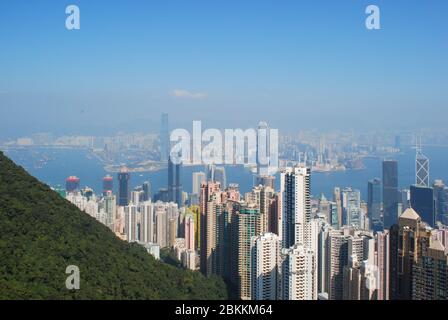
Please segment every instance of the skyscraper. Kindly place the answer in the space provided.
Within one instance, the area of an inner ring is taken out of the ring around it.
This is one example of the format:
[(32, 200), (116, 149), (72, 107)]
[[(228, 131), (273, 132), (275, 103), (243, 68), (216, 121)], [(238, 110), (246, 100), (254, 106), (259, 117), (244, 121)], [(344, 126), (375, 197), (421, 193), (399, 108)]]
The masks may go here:
[(348, 261), (348, 245), (349, 235), (344, 231), (347, 230), (343, 228), (339, 230), (331, 230), (328, 237), (328, 244), (327, 248), (328, 252), (327, 259), (328, 259), (327, 268), (327, 281), (329, 300), (342, 300), (343, 296), (343, 270)]
[(106, 195), (104, 195), (103, 200), (103, 208), (106, 215), (106, 225), (113, 231), (115, 230), (114, 227), (116, 215), (116, 198), (112, 193), (112, 191), (108, 191)]
[(79, 187), (80, 180), (78, 177), (74, 176), (71, 176), (66, 179), (66, 192), (72, 192), (79, 191), (80, 189), (80, 185)]
[(141, 219), (140, 224), (140, 241), (144, 243), (152, 243), (154, 240), (154, 215), (153, 206), (151, 201), (145, 201), (139, 204), (140, 218)]
[(200, 223), (200, 269), (203, 274), (210, 275), (215, 271), (216, 262), (214, 257), (216, 246), (216, 204), (220, 204), (220, 187), (219, 183), (209, 182), (203, 182), (201, 186), (200, 203), (200, 212), (201, 216)]
[(109, 175), (106, 175), (103, 179), (103, 194), (104, 196), (107, 195), (108, 192), (113, 192), (113, 177)]
[(184, 230), (185, 236), (185, 246), (187, 250), (194, 250), (195, 248), (195, 234), (194, 217), (190, 214), (189, 214), (185, 216), (185, 232)]
[(434, 184), (433, 185), (434, 193), (435, 209), (435, 213), (436, 221), (439, 221), (446, 225), (448, 225), (448, 187), (446, 187), (442, 180), (435, 180)]
[(397, 161), (393, 160), (384, 160), (382, 164), (382, 168), (383, 194), (383, 218), (384, 228), (390, 228), (393, 224), (397, 223), (398, 217), (398, 165)]
[(368, 184), (368, 199), (367, 201), (368, 215), (372, 222), (373, 229), (376, 231), (381, 231), (383, 228), (381, 213), (382, 196), (381, 187), (381, 180), (377, 178), (369, 181)]
[(182, 199), (182, 191), (181, 176), (181, 172), (182, 164), (180, 163), (174, 164), (170, 156), (168, 162), (168, 198), (170, 202), (175, 202), (179, 208), (183, 206)]
[(252, 237), (252, 262), (251, 266), (252, 286), (252, 300), (276, 300), (279, 298), (281, 284), (280, 271), (281, 273), (280, 254), (281, 247), (280, 246), (281, 239), (275, 234), (271, 233), (264, 233), (263, 235)]
[(214, 164), (208, 164), (206, 167), (206, 181), (211, 181), (215, 182), (215, 173), (216, 165)]
[(192, 183), (193, 181), (192, 188), (192, 193), (198, 195), (200, 194), (201, 184), (206, 181), (206, 178), (205, 173), (200, 171), (201, 172), (193, 172), (192, 177)]
[(344, 269), (344, 274), (343, 279), (344, 283), (343, 288), (343, 300), (372, 300), (377, 298), (377, 277), (374, 272), (375, 268), (375, 241), (372, 236), (365, 234), (355, 234), (350, 237), (348, 243), (348, 262)]
[(149, 181), (145, 181), (142, 186), (143, 192), (143, 201), (147, 201), (151, 200), (151, 185)]
[(448, 252), (439, 240), (433, 240), (428, 249), (422, 253), (422, 255), (413, 266), (412, 293), (412, 300), (442, 300), (446, 301), (448, 298)]
[(168, 160), (169, 152), (170, 152), (169, 148), (170, 144), (169, 137), (169, 124), (168, 115), (167, 113), (163, 113), (161, 117), (161, 125), (159, 137), (160, 141), (160, 160), (164, 162)]
[(429, 187), (429, 158), (425, 156), (422, 152), (421, 146), (421, 142), (416, 148), (416, 158), (415, 185), (425, 187)]
[(306, 167), (296, 167), (292, 168), (287, 168), (281, 172), (281, 178), (282, 210), (283, 235), (282, 244), (284, 248), (289, 248), (295, 244), (304, 244), (307, 239), (306, 230), (307, 232), (306, 224), (310, 222), (311, 218), (310, 187), (310, 169)]
[(333, 220), (332, 219), (332, 224), (336, 229), (340, 228), (343, 224), (342, 202), (341, 195), (341, 191), (339, 187), (335, 187), (333, 193), (333, 202), (335, 202), (336, 206), (337, 219)]
[(386, 231), (381, 231), (376, 234), (376, 264), (378, 268), (378, 282), (377, 280), (378, 289), (377, 300), (389, 300), (390, 262), (390, 235), (388, 230), (384, 230)]
[(118, 205), (121, 206), (127, 206), (129, 203), (129, 198), (130, 192), (129, 185), (130, 173), (129, 173), (127, 168), (123, 167), (118, 174), (119, 187), (118, 198)]
[(275, 189), (275, 176), (269, 175), (255, 175), (254, 178), (254, 187), (257, 186), (261, 185), (263, 186), (270, 187), (273, 189)]
[(251, 204), (247, 205), (243, 204), (236, 214), (236, 223), (238, 239), (238, 288), (239, 298), (243, 300), (250, 300), (252, 296), (251, 271), (252, 273), (251, 262), (251, 241), (252, 237), (262, 234), (265, 230), (262, 230), (262, 221), (259, 209), (255, 204)]
[(412, 296), (412, 288), (413, 266), (420, 258), (430, 244), (431, 232), (422, 221), (420, 217), (414, 209), (408, 208), (400, 217), (398, 223), (390, 231), (390, 299), (395, 300), (410, 300)]
[(283, 300), (317, 300), (317, 280), (315, 266), (316, 255), (314, 251), (300, 244), (295, 244), (289, 249), (285, 249), (285, 259), (283, 263), (282, 273), (283, 281)]
[(433, 188), (430, 187), (414, 185), (410, 187), (410, 200), (411, 206), (420, 216), (422, 220), (427, 223), (432, 227), (436, 226), (435, 225), (435, 221), (434, 192)]
[(214, 182), (219, 182), (222, 190), (225, 190), (227, 186), (226, 177), (225, 167), (216, 167), (214, 173)]
[(256, 159), (257, 165), (257, 175), (269, 175), (269, 160), (270, 142), (269, 127), (267, 122), (261, 121), (258, 126)]
[(361, 202), (360, 190), (354, 190), (350, 188), (346, 188), (342, 190), (342, 204), (344, 220), (346, 226), (352, 226), (360, 228), (362, 227), (362, 223)]

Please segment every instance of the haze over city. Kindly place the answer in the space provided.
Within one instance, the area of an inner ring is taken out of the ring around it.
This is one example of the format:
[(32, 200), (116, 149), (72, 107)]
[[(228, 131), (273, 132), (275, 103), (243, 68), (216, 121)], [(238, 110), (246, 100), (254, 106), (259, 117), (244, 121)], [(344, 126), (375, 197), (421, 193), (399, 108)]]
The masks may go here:
[(0, 138), (13, 137), (40, 132), (51, 132), (57, 134), (108, 134), (123, 131), (158, 132), (160, 112), (170, 113), (172, 127), (191, 127), (191, 120), (202, 120), (207, 127), (254, 127), (260, 119), (269, 119), (270, 125), (284, 131), (295, 131), (310, 128), (324, 130), (402, 129), (443, 126), (447, 117), (446, 74), (448, 70), (448, 50), (446, 21), (447, 1), (375, 1), (381, 9), (381, 30), (366, 30), (365, 25), (367, 1), (256, 1), (132, 1), (77, 1), (81, 12), (81, 29), (69, 31), (65, 27), (65, 1), (7, 1), (0, 3), (0, 38), (2, 42), (0, 53), (0, 118), (4, 120), (0, 129)]

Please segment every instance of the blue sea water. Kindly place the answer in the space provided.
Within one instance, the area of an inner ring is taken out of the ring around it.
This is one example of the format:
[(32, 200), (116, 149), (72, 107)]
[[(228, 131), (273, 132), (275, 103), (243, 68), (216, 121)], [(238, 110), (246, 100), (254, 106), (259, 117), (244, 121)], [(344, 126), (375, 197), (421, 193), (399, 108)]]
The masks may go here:
[[(45, 183), (53, 187), (59, 185), (64, 186), (65, 180), (70, 174), (81, 178), (81, 187), (88, 186), (92, 188), (99, 194), (102, 188), (102, 177), (107, 174), (99, 160), (90, 156), (87, 150), (77, 149), (29, 148), (22, 149), (10, 149), (5, 152), (7, 156), (26, 169), (29, 173)], [(363, 198), (366, 199), (367, 187), (367, 181), (376, 177), (381, 178), (381, 159), (375, 158), (364, 158), (365, 169), (339, 172), (324, 173), (316, 172), (312, 173), (311, 181), (312, 195), (316, 197), (323, 193), (330, 199), (335, 186), (356, 188), (360, 190)], [(441, 179), (448, 183), (448, 147), (425, 147), (424, 151), (430, 160), (430, 180)], [(414, 183), (415, 167), (415, 150), (408, 148), (401, 154), (397, 155), (393, 158), (398, 160), (399, 180), (400, 187), (405, 188)], [(242, 193), (251, 191), (253, 179), (251, 172), (242, 166), (226, 166), (227, 183), (238, 183)], [(148, 179), (151, 183), (153, 192), (167, 186), (167, 169), (155, 172), (143, 173), (131, 173), (131, 186), (133, 187), (141, 184)], [(203, 166), (197, 167), (183, 167), (181, 178), (184, 191), (191, 192), (192, 186), (192, 172), (204, 170)], [(37, 160), (44, 158), (48, 159), (45, 163), (41, 163)], [(276, 184), (278, 189), (279, 180), (277, 175)]]

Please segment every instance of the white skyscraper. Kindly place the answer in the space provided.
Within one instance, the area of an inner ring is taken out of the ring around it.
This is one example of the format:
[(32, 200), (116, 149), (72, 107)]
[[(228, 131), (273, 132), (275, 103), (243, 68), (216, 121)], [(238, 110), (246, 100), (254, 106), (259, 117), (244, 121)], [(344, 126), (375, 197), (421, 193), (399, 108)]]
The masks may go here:
[(263, 235), (252, 237), (252, 244), (251, 252), (252, 260), (251, 280), (252, 290), (252, 300), (275, 300), (279, 299), (281, 282), (280, 281), (280, 249), (280, 239), (276, 234), (270, 233), (264, 233)]
[(128, 242), (132, 242), (139, 241), (137, 229), (137, 223), (138, 215), (137, 206), (132, 204), (129, 205), (124, 207), (125, 221), (125, 232), (127, 239)]
[(144, 243), (149, 243), (153, 241), (154, 226), (154, 222), (153, 207), (151, 201), (140, 202), (139, 206), (131, 203), (127, 206), (124, 207), (124, 222), (126, 238), (130, 242), (138, 241)]
[(140, 237), (140, 241), (146, 243), (151, 243), (153, 242), (154, 230), (154, 218), (153, 207), (151, 202), (150, 200), (148, 201), (141, 202), (139, 206), (141, 214), (140, 233), (141, 233)]
[(297, 244), (289, 249), (284, 249), (285, 259), (283, 262), (282, 274), (283, 280), (283, 284), (282, 288), (284, 300), (317, 300), (317, 283), (315, 275), (316, 274), (315, 265), (316, 256), (313, 251), (300, 244)]

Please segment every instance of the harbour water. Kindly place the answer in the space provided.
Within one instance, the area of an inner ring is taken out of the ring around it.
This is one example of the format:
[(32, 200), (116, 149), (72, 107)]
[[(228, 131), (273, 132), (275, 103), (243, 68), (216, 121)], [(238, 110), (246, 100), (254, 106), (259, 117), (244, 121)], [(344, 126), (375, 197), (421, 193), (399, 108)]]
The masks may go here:
[[(31, 174), (43, 182), (53, 187), (59, 185), (64, 186), (65, 180), (68, 176), (74, 175), (80, 178), (82, 187), (88, 186), (94, 189), (96, 193), (101, 193), (102, 179), (107, 173), (98, 159), (90, 156), (87, 150), (79, 149), (33, 148), (22, 148), (5, 150), (6, 155), (23, 167)], [(382, 178), (381, 159), (377, 158), (364, 158), (365, 169), (325, 173), (319, 172), (312, 173), (311, 182), (313, 196), (318, 196), (323, 193), (330, 199), (334, 186), (346, 187), (350, 186), (361, 191), (363, 199), (366, 199), (367, 187), (367, 181), (376, 177)], [(430, 180), (441, 179), (448, 183), (448, 147), (424, 147), (424, 153), (430, 158)], [(399, 162), (399, 186), (405, 188), (414, 183), (415, 165), (415, 149), (407, 148), (400, 154), (393, 156)], [(251, 191), (253, 179), (251, 172), (242, 166), (226, 166), (227, 183), (239, 183), (241, 193)], [(151, 182), (153, 192), (167, 186), (167, 169), (155, 172), (131, 173), (131, 187), (139, 185), (148, 180)], [(182, 182), (184, 191), (191, 192), (192, 186), (192, 172), (204, 170), (203, 166), (182, 168)], [(276, 183), (279, 189), (279, 179), (277, 174)]]

